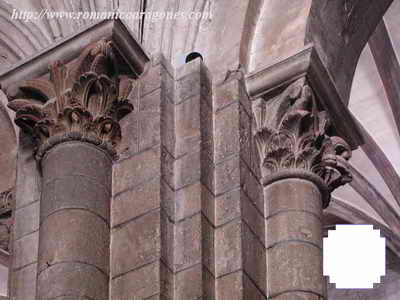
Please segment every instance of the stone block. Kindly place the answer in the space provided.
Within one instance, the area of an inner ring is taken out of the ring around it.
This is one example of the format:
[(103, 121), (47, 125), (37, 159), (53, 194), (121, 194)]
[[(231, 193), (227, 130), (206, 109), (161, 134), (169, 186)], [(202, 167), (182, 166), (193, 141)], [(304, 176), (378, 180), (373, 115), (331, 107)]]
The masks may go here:
[(250, 299), (254, 298), (243, 298), (243, 280), (242, 271), (235, 272), (216, 279), (216, 299), (227, 300), (235, 300)]
[(160, 118), (160, 113), (156, 112), (141, 112), (138, 117), (139, 125), (139, 151), (145, 150), (160, 143), (161, 139)]
[(218, 163), (227, 158), (231, 156), (239, 153), (240, 149), (240, 145), (239, 122), (239, 105), (234, 103), (229, 106), (219, 111), (215, 114), (214, 137), (214, 149), (215, 153), (214, 162)]
[(125, 159), (135, 154), (139, 151), (139, 113), (135, 111), (128, 115), (120, 121), (121, 131), (122, 138), (120, 144), (118, 145), (119, 159)]
[(240, 218), (223, 226), (216, 228), (214, 234), (215, 241), (214, 242), (214, 253), (215, 275), (217, 278), (241, 269), (242, 269), (242, 259), (241, 236), (241, 223)]
[(160, 263), (157, 261), (147, 265), (146, 265), (135, 270), (127, 273), (111, 280), (111, 300), (145, 299), (147, 299), (160, 292)]
[(214, 166), (215, 174), (214, 172), (215, 188), (214, 190), (216, 195), (224, 193), (240, 186), (240, 160), (239, 156), (234, 156), (229, 159), (222, 162)]
[(40, 199), (41, 187), (41, 177), (38, 171), (37, 164), (36, 160), (33, 157), (33, 148), (30, 148), (25, 151), (20, 150), (18, 154), (17, 164), (18, 166), (17, 179), (17, 183), (18, 189), (16, 189), (15, 199), (16, 203), (15, 202), (16, 209), (23, 207), (27, 205)]
[(170, 187), (176, 190), (194, 183), (200, 180), (201, 173), (200, 162), (200, 152), (191, 153), (183, 156), (177, 159), (173, 158), (174, 157), (163, 148), (163, 153), (162, 157), (163, 161), (162, 166), (162, 175), (164, 180), (168, 183)]
[(133, 187), (146, 182), (151, 179), (155, 177), (160, 176), (160, 162), (161, 152), (159, 146), (155, 146), (155, 147), (145, 151), (137, 154), (125, 160), (119, 161), (114, 167), (114, 172), (113, 191), (114, 195)]
[(314, 244), (322, 248), (322, 227), (321, 220), (314, 215), (303, 212), (290, 211), (286, 212), (282, 212), (267, 219), (267, 247), (270, 247), (279, 242), (290, 240), (300, 240)]
[(267, 250), (268, 260), (268, 279), (269, 295), (274, 296), (289, 291), (302, 291), (307, 290), (322, 296), (324, 291), (324, 280), (322, 280), (322, 250), (312, 245), (303, 243), (293, 242), (288, 243), (283, 243)]
[(254, 286), (254, 284), (250, 278), (244, 273), (243, 276), (243, 299), (262, 300), (266, 300), (267, 298), (255, 284)]
[(241, 202), (240, 190), (239, 188), (229, 191), (217, 197), (216, 197), (203, 185), (202, 194), (202, 209), (207, 218), (212, 222), (214, 226), (219, 226), (224, 224), (240, 216), (240, 200)]
[(15, 212), (14, 227), (14, 239), (16, 240), (22, 237), (39, 229), (39, 219), (40, 203), (41, 202), (37, 201), (29, 205), (16, 210)]
[(201, 262), (202, 253), (201, 252), (201, 213), (195, 215), (176, 223), (172, 223), (163, 213), (161, 230), (162, 234), (162, 244), (161, 255), (164, 262), (174, 273), (190, 267)]
[(164, 180), (162, 183), (161, 195), (162, 193), (162, 201), (161, 205), (167, 214), (169, 218), (176, 222), (200, 212), (201, 208), (201, 184), (198, 182), (183, 188), (176, 191), (170, 188), (168, 184)]
[(267, 216), (276, 214), (281, 211), (289, 210), (300, 210), (309, 212), (320, 216), (322, 213), (322, 203), (320, 191), (314, 183), (306, 180), (293, 178), (294, 179), (287, 179), (278, 181), (267, 186), (264, 191), (265, 198), (268, 205), (268, 209)]
[(250, 201), (252, 201), (258, 209), (265, 217), (265, 206), (264, 201), (263, 188), (258, 180), (254, 175), (246, 164), (242, 161), (240, 165), (240, 172), (242, 183), (241, 183), (243, 191), (246, 194)]
[(111, 234), (111, 276), (114, 277), (150, 263), (160, 258), (160, 210), (155, 210), (120, 227), (112, 229)]
[(16, 271), (12, 274), (11, 285), (12, 299), (19, 300), (36, 300), (36, 287), (37, 269), (37, 265), (38, 264), (34, 263)]
[(65, 262), (78, 261), (83, 264), (91, 265), (102, 271), (107, 275), (109, 271), (109, 226), (105, 221), (96, 215), (87, 211), (78, 209), (65, 209), (57, 212), (49, 216), (41, 225), (40, 234), (47, 238), (40, 239), (40, 251), (38, 261), (38, 267), (39, 273), (43, 271), (50, 266)]
[(37, 261), (38, 257), (39, 233), (38, 231), (25, 236), (14, 242), (13, 268), (18, 269), (24, 267)]
[(246, 273), (251, 279), (257, 287), (259, 289), (266, 295), (266, 273), (267, 269), (266, 262), (266, 251), (261, 241), (259, 241), (255, 235), (245, 223), (242, 223), (242, 246), (243, 264), (243, 268)]
[[(37, 299), (54, 299), (66, 295), (70, 295), (77, 299), (81, 297), (84, 298), (100, 300), (108, 300), (108, 290), (109, 288), (108, 277), (93, 266), (77, 263), (69, 262), (71, 263), (62, 263), (54, 265), (46, 269), (38, 275), (38, 285), (37, 294), (41, 296)], [(90, 285), (86, 282), (93, 282)]]
[(214, 228), (204, 216), (202, 216), (202, 241), (201, 239), (202, 247), (202, 262), (204, 266), (211, 275), (213, 277), (215, 277), (214, 272), (215, 274), (215, 263), (214, 259), (215, 257), (215, 249), (214, 245), (215, 237), (215, 230)]
[(175, 110), (175, 128), (176, 142), (174, 152), (171, 153), (174, 157), (178, 157), (193, 151), (198, 151), (200, 147), (200, 96), (195, 96), (180, 104), (176, 105)]
[(93, 145), (88, 143), (84, 143), (77, 141), (60, 143), (49, 150), (42, 161), (44, 184), (48, 181), (69, 176), (87, 177), (98, 184), (107, 188), (111, 187), (112, 177), (111, 169), (112, 167), (112, 162), (110, 157), (104, 151)]
[(239, 101), (239, 89), (240, 81), (237, 79), (232, 79), (225, 82), (221, 85), (213, 89), (214, 94), (213, 97), (213, 110), (216, 111), (220, 110), (227, 106), (231, 104)]
[(197, 58), (193, 60), (187, 63), (186, 63), (177, 69), (175, 71), (175, 79), (178, 80), (179, 80), (191, 74), (200, 74), (203, 62), (202, 62), (201, 58)]
[(240, 122), (239, 133), (240, 137), (239, 138), (240, 149), (241, 157), (248, 166), (252, 167), (252, 160), (254, 159), (252, 156), (252, 137), (251, 116), (249, 116), (241, 104), (239, 107), (239, 117), (240, 119), (239, 124)]
[[(94, 181), (90, 177), (84, 176), (69, 176), (58, 178), (43, 184), (43, 190), (40, 208), (40, 218), (42, 222), (50, 215), (63, 209), (72, 209), (70, 208), (87, 210), (99, 216), (108, 222), (110, 218), (110, 213), (109, 211), (111, 194), (110, 189)], [(99, 170), (100, 173), (103, 170)]]
[(183, 300), (198, 299), (202, 297), (202, 268), (201, 264), (198, 264), (189, 268), (176, 273), (171, 272), (166, 266), (162, 265), (161, 269), (163, 286), (163, 296), (165, 300)]
[(186, 75), (175, 82), (174, 92), (174, 96), (172, 99), (174, 103), (180, 103), (188, 99), (193, 97), (198, 96), (201, 94), (201, 89), (200, 72), (197, 72)]
[(242, 195), (241, 199), (242, 217), (244, 222), (248, 225), (251, 230), (263, 244), (265, 247), (266, 229), (266, 221), (261, 212), (257, 208), (254, 203), (250, 201), (248, 197), (241, 191)]
[(142, 97), (156, 90), (161, 88), (161, 74), (163, 70), (161, 64), (157, 64), (159, 65), (152, 66), (147, 72), (140, 80), (139, 82), (140, 86), (140, 96)]
[(112, 228), (118, 225), (140, 216), (150, 211), (160, 207), (160, 179), (161, 178), (157, 177), (151, 180), (119, 194), (113, 199), (111, 204), (112, 208), (111, 212), (112, 218)]

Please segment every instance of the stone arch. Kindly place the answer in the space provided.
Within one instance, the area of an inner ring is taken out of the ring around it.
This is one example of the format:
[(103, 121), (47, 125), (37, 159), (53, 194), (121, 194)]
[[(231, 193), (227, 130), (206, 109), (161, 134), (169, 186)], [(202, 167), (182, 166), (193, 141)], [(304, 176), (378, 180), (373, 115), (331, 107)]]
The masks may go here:
[(376, 1), (372, 0), (359, 1), (355, 0), (301, 0), (297, 1), (283, 0), (269, 0), (265, 1), (255, 0), (249, 6), (246, 18), (246, 28), (241, 43), (241, 62), (247, 72), (253, 72), (296, 53), (309, 43), (314, 44), (334, 81), (344, 102), (348, 102), (350, 90), (355, 69), (361, 52), (374, 30), (393, 0)]

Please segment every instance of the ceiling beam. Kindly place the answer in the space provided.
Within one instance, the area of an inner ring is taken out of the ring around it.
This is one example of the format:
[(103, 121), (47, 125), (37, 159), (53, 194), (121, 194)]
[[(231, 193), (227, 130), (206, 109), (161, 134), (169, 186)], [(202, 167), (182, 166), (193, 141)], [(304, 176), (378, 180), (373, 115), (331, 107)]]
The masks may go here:
[(386, 198), (382, 196), (380, 192), (357, 170), (354, 166), (350, 165), (350, 171), (353, 176), (353, 180), (350, 184), (352, 188), (364, 198), (367, 202), (381, 217), (389, 226), (394, 232), (400, 232), (400, 216)]
[(391, 192), (396, 202), (400, 207), (400, 178), (392, 164), (387, 157), (384, 152), (375, 141), (371, 135), (367, 131), (359, 121), (358, 124), (359, 131), (362, 135), (363, 139), (365, 143), (361, 147), (383, 179), (386, 184)]
[(375, 31), (371, 36), (369, 40), (369, 45), (385, 90), (394, 118), (397, 128), (399, 134), (400, 132), (400, 65), (391, 41), (389, 33), (383, 19), (377, 26)]

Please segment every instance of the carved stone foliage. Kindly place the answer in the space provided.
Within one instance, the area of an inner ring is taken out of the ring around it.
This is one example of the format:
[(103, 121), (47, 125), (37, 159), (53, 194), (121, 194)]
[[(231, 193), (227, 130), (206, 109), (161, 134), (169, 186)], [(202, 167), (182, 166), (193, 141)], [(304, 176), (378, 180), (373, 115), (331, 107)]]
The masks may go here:
[(80, 140), (94, 144), (107, 150), (115, 157), (115, 147), (121, 138), (121, 133), (119, 122), (124, 116), (133, 110), (133, 106), (128, 102), (127, 98), (132, 88), (133, 81), (120, 75), (116, 61), (116, 51), (111, 41), (101, 40), (86, 48), (75, 62), (69, 65), (65, 65), (57, 61), (50, 68), (50, 80), (42, 79), (28, 80), (22, 83), (20, 88), (23, 93), (23, 97), (11, 101), (8, 106), (16, 112), (15, 122), (26, 132), (34, 137), (37, 143), (37, 159), (41, 158), (48, 149), (58, 143), (70, 140)]
[(262, 173), (265, 181), (285, 173), (288, 178), (291, 173), (302, 174), (311, 178), (320, 178), (329, 192), (351, 181), (352, 177), (348, 167), (348, 160), (351, 156), (351, 148), (342, 138), (331, 135), (332, 130), (327, 113), (319, 110), (312, 90), (303, 78), (290, 85), (281, 94), (270, 100), (259, 99), (253, 103), (253, 111), (255, 118), (254, 136), (260, 158)]
[(13, 194), (12, 190), (8, 190), (0, 193), (0, 248), (6, 251), (9, 251), (10, 237), (11, 232), (12, 228), (12, 220), (11, 216), (12, 212)]

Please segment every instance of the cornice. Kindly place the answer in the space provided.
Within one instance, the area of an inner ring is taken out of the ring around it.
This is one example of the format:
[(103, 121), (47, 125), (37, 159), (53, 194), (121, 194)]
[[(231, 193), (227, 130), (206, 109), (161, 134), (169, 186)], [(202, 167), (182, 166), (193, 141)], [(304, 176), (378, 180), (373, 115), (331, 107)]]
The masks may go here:
[(338, 135), (347, 141), (353, 150), (364, 143), (363, 139), (357, 124), (342, 99), (328, 71), (322, 62), (316, 49), (313, 44), (309, 44), (300, 51), (293, 55), (257, 71), (245, 76), (245, 82), (247, 93), (252, 100), (259, 98), (268, 98), (280, 92), (298, 79), (305, 77), (308, 81), (315, 94), (322, 109), (328, 113)]
[(24, 80), (41, 77), (49, 72), (49, 66), (56, 61), (62, 61), (65, 65), (77, 58), (87, 46), (99, 40), (103, 39), (112, 41), (118, 53), (118, 57), (121, 66), (124, 66), (123, 71), (132, 75), (137, 78), (146, 71), (146, 66), (150, 59), (133, 34), (122, 20), (118, 19), (114, 20), (103, 20), (84, 28), (75, 34), (59, 41), (35, 55), (26, 59), (0, 74), (0, 88), (6, 91), (14, 84)]

